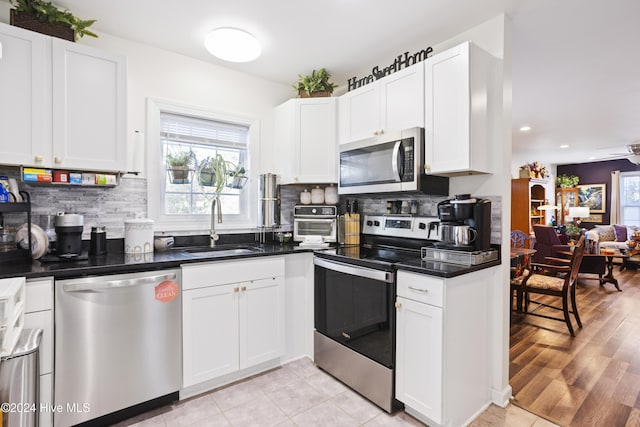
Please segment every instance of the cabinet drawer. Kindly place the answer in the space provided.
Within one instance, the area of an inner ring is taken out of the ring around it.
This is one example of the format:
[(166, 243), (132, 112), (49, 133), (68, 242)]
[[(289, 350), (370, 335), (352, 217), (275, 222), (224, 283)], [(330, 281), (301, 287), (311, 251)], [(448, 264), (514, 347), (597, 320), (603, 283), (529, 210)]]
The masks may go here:
[(198, 264), (182, 265), (182, 281), (184, 290), (227, 284), (243, 282), (266, 278), (284, 276), (284, 257), (280, 256), (267, 256), (259, 258), (243, 259)]
[(26, 286), (26, 301), (25, 312), (27, 313), (46, 310), (51, 310), (53, 306), (52, 279), (47, 279), (27, 281)]
[(441, 307), (443, 306), (443, 295), (444, 281), (443, 279), (421, 274), (414, 273), (403, 271), (398, 271), (397, 295), (409, 299)]

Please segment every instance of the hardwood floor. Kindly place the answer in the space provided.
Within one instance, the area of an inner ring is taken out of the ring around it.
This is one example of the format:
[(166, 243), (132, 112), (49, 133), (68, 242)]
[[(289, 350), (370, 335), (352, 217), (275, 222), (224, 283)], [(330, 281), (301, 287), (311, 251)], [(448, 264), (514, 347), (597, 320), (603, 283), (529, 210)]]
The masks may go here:
[[(513, 389), (514, 403), (551, 421), (562, 426), (640, 426), (640, 270), (619, 272), (619, 267), (615, 267), (614, 277), (618, 279), (622, 292), (618, 292), (612, 284), (599, 285), (598, 281), (580, 279), (576, 290), (578, 310), (584, 327), (579, 330), (573, 318), (576, 338), (571, 338), (564, 322), (517, 314), (512, 315), (510, 350), (510, 382)], [(562, 317), (562, 313), (549, 310), (552, 315)]]

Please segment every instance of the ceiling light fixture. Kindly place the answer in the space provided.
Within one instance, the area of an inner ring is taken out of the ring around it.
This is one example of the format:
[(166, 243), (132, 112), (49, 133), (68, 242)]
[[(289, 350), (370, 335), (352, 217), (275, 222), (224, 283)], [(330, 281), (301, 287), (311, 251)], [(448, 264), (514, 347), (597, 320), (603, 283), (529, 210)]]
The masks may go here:
[(259, 57), (261, 53), (261, 46), (257, 39), (251, 34), (241, 29), (227, 27), (225, 28), (219, 28), (214, 30), (208, 34), (205, 40), (205, 47), (211, 54), (223, 60), (231, 62), (249, 62)]
[(559, 148), (564, 149), (569, 148), (569, 145), (565, 144), (561, 145), (560, 144)]
[(529, 126), (522, 126), (519, 130), (522, 132), (527, 132), (531, 130), (531, 127)]

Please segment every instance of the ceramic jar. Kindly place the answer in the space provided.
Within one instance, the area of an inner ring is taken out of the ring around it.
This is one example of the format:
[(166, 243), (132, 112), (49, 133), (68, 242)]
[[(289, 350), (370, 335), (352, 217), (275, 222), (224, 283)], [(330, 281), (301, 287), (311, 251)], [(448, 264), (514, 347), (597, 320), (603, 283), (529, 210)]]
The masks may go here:
[(300, 203), (306, 205), (311, 204), (311, 193), (307, 190), (305, 189), (304, 191), (300, 193)]
[(125, 220), (124, 252), (129, 254), (152, 253), (154, 250), (154, 244), (153, 227), (154, 221), (149, 219), (136, 219), (132, 220)]
[(337, 205), (339, 200), (338, 195), (338, 189), (333, 184), (328, 187), (325, 187), (324, 192), (324, 201), (326, 204), (333, 205)]
[(325, 200), (324, 196), (325, 194), (324, 189), (320, 188), (319, 186), (315, 186), (317, 187), (311, 190), (311, 203), (314, 204), (324, 204)]

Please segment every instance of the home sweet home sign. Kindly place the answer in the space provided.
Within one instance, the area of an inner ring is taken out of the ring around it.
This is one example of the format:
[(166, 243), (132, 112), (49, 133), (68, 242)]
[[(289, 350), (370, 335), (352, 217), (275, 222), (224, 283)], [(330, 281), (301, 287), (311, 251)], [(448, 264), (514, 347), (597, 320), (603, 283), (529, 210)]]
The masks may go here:
[(381, 69), (379, 65), (372, 68), (371, 74), (361, 78), (355, 76), (348, 79), (348, 91), (361, 87), (374, 81), (396, 72), (422, 61), (428, 58), (433, 51), (433, 47), (427, 47), (427, 48), (413, 54), (412, 55), (408, 52), (398, 55), (390, 65)]

